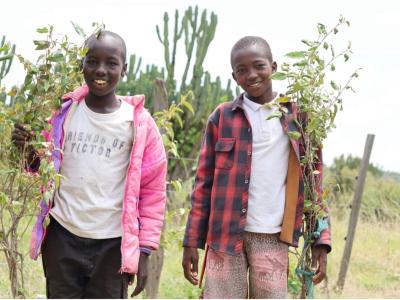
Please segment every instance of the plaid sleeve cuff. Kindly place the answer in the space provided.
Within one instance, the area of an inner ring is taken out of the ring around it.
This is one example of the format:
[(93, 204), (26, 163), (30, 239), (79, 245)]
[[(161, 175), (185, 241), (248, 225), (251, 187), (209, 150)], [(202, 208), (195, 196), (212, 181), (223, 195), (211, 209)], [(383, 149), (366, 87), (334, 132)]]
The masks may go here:
[(205, 243), (206, 243), (205, 239), (199, 238), (195, 238), (187, 236), (184, 237), (183, 246), (186, 247), (191, 247), (196, 248), (205, 249)]

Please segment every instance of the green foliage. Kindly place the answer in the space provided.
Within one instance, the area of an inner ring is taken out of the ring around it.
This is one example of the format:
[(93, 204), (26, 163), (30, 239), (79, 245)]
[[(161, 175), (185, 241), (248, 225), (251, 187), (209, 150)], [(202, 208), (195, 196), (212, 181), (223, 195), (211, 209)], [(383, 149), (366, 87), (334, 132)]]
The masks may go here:
[[(48, 122), (52, 112), (61, 105), (61, 97), (67, 92), (81, 85), (83, 80), (80, 70), (81, 59), (87, 51), (71, 43), (67, 36), (55, 36), (52, 26), (36, 29), (40, 37), (33, 42), (38, 52), (38, 58), (36, 62), (30, 62), (21, 55), (16, 55), (26, 71), (25, 79), (21, 87), (13, 90), (8, 94), (12, 96), (10, 103), (0, 102), (0, 132), (2, 136), (0, 142), (1, 174), (0, 187), (1, 193), (0, 197), (1, 241), (1, 249), (5, 254), (8, 265), (10, 284), (13, 297), (23, 297), (24, 290), (23, 269), (23, 260), (24, 256), (19, 248), (19, 242), (26, 230), (20, 230), (21, 220), (28, 216), (34, 216), (40, 198), (49, 201), (58, 182), (51, 157), (51, 152), (54, 146), (44, 138), (43, 134), (50, 129)], [(26, 129), (31, 133), (32, 138), (22, 150), (16, 148), (11, 141), (13, 126), (17, 124), (25, 124)], [(31, 160), (26, 158), (36, 149), (35, 156), (39, 156), (41, 160), (39, 172), (34, 174), (25, 171)]]
[[(297, 139), (301, 137), (304, 143), (305, 153), (300, 157), (301, 169), (303, 173), (305, 207), (303, 220), (304, 224), (303, 237), (306, 242), (302, 254), (299, 258), (299, 266), (305, 265), (305, 272), (311, 272), (311, 247), (314, 233), (316, 229), (316, 220), (324, 215), (327, 210), (326, 204), (329, 191), (325, 190), (320, 200), (317, 191), (321, 183), (319, 173), (316, 167), (319, 162), (318, 150), (321, 149), (329, 131), (335, 127), (334, 123), (337, 112), (342, 110), (342, 95), (344, 91), (353, 89), (350, 85), (351, 81), (358, 76), (358, 70), (352, 73), (343, 85), (331, 79), (328, 72), (335, 72), (339, 58), (347, 62), (351, 53), (351, 43), (343, 50), (336, 53), (334, 45), (334, 37), (342, 26), (351, 24), (341, 16), (338, 22), (332, 29), (327, 30), (324, 24), (317, 23), (318, 38), (314, 40), (302, 40), (302, 43), (306, 46), (304, 50), (288, 52), (285, 56), (290, 60), (282, 64), (281, 71), (270, 78), (277, 80), (287, 80), (288, 84), (284, 99), (277, 100), (286, 103), (288, 98), (297, 103), (298, 109), (298, 117), (297, 122), (299, 133), (289, 132), (289, 137)], [(301, 297), (312, 295), (312, 291), (305, 287), (305, 275), (302, 276), (303, 285)], [(280, 112), (286, 113), (279, 104)]]
[(181, 116), (184, 112), (184, 109), (186, 109), (193, 113), (193, 109), (189, 101), (190, 98), (194, 96), (190, 92), (186, 95), (181, 95), (178, 103), (172, 103), (166, 110), (155, 112), (153, 115), (155, 119), (157, 125), (161, 130), (162, 138), (168, 154), (170, 154), (177, 159), (180, 156), (178, 152), (177, 144), (175, 140), (174, 122), (177, 122), (182, 129), (183, 125), (183, 121)]
[[(344, 167), (348, 167), (351, 170), (359, 170), (361, 163), (361, 158), (357, 157), (353, 157), (352, 155), (349, 155), (345, 157), (343, 153), (340, 157), (334, 158), (332, 166), (329, 168), (334, 172), (340, 172)], [(385, 172), (378, 167), (370, 163), (368, 167), (368, 171), (375, 177), (379, 177), (383, 176)], [(340, 182), (337, 183), (340, 184)]]
[[(388, 173), (377, 167), (372, 164), (369, 164), (365, 186), (361, 206), (360, 216), (364, 221), (397, 222), (400, 218), (400, 183), (397, 178), (398, 174)], [(335, 158), (331, 166), (326, 168), (324, 183), (325, 186), (330, 186), (332, 190), (332, 207), (337, 211), (339, 216), (345, 217), (350, 210), (354, 195), (354, 191), (360, 165), (361, 159), (357, 157), (340, 155), (342, 156)]]

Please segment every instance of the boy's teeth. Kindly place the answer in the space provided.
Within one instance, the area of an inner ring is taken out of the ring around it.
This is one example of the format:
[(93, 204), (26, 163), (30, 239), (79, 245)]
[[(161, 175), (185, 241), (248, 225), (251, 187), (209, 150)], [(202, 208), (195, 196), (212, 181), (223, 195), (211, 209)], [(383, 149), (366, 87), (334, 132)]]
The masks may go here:
[(102, 80), (95, 80), (95, 83), (99, 85), (103, 85), (106, 84), (106, 81)]

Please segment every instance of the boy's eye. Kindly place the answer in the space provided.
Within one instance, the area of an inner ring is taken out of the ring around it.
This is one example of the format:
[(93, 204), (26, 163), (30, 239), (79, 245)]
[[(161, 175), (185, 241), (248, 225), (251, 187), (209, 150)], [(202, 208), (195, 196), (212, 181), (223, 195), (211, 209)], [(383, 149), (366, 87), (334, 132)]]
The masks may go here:
[(86, 62), (87, 64), (91, 65), (96, 63), (97, 62), (93, 59), (87, 59)]
[(237, 74), (243, 74), (245, 71), (245, 69), (243, 68), (238, 68), (236, 71)]
[(118, 63), (113, 61), (111, 61), (107, 63), (111, 66), (118, 66)]

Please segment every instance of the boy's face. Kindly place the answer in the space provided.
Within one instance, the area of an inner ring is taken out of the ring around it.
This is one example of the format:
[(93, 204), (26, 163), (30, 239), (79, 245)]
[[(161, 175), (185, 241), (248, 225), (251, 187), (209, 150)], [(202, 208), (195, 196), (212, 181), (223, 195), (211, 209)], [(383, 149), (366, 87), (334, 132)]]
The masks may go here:
[(89, 49), (83, 63), (83, 72), (85, 81), (88, 86), (91, 93), (97, 96), (104, 96), (115, 92), (115, 88), (121, 78), (126, 70), (127, 65), (123, 60), (123, 52), (120, 41), (112, 36), (108, 35), (100, 36), (100, 39), (92, 38), (88, 41), (87, 46)]
[(271, 96), (272, 88), (272, 83), (270, 77), (271, 73), (275, 72), (277, 67), (276, 62), (272, 62), (268, 59), (265, 48), (264, 50), (262, 46), (256, 44), (238, 50), (232, 54), (232, 66), (233, 70), (232, 75), (237, 84), (245, 91), (250, 98), (252, 100), (259, 103), (264, 103), (271, 100), (267, 98)]

